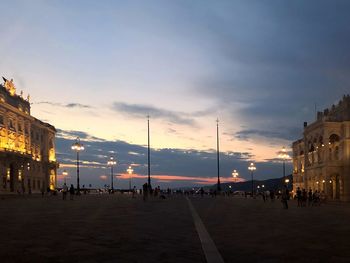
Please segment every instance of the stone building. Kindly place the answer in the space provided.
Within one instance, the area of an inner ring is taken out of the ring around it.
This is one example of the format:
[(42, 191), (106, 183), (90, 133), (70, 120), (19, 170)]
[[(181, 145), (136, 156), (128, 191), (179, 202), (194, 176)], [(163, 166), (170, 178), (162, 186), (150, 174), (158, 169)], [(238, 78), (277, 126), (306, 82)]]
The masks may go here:
[(24, 100), (22, 91), (18, 96), (12, 80), (11, 81), (4, 79), (4, 84), (0, 85), (0, 193), (22, 192), (29, 193), (39, 192), (49, 187), (53, 190), (56, 186), (56, 175), (57, 165), (55, 154), (55, 135), (56, 131), (54, 127), (37, 119), (30, 115), (30, 109), (29, 96)]
[(297, 187), (314, 190), (324, 191), (328, 198), (346, 201), (350, 201), (350, 96), (346, 95), (337, 105), (333, 105), (331, 108), (318, 113), (317, 120), (310, 125), (304, 124), (304, 129), (303, 138), (293, 143), (293, 187), (294, 191)]

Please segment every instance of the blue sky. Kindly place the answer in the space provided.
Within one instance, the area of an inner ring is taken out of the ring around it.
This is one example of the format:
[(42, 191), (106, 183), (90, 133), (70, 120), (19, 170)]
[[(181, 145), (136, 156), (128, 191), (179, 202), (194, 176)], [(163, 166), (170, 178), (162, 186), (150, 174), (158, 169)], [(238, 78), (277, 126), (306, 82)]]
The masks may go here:
[[(192, 177), (207, 178), (215, 176), (215, 161), (212, 156), (215, 145), (215, 119), (219, 117), (222, 155), (222, 175), (229, 180), (232, 169), (239, 169), (242, 178), (249, 179), (247, 165), (251, 160), (258, 164), (257, 178), (281, 177), (281, 163), (275, 159), (280, 148), (301, 137), (303, 121), (313, 121), (315, 102), (319, 111), (337, 102), (349, 89), (349, 55), (348, 48), (350, 40), (349, 15), (350, 5), (348, 1), (266, 1), (2, 1), (0, 54), (0, 73), (8, 78), (13, 78), (18, 89), (31, 94), (33, 115), (54, 125), (59, 131), (57, 142), (58, 154), (62, 169), (68, 169), (74, 181), (74, 170), (71, 166), (73, 156), (68, 146), (73, 135), (80, 134), (94, 150), (86, 150), (82, 158), (87, 161), (82, 182), (100, 185), (106, 183), (100, 178), (109, 172), (103, 165), (111, 154), (120, 160), (119, 173), (125, 173), (125, 168), (132, 163), (140, 180), (134, 182), (140, 185), (146, 172), (144, 165), (148, 160), (142, 155), (129, 154), (135, 146), (140, 153), (146, 143), (146, 115), (151, 114), (152, 144), (155, 157), (153, 170), (156, 175), (188, 177), (192, 180), (158, 180), (161, 185), (181, 186), (199, 183)], [(127, 187), (127, 180), (120, 179), (120, 187)]]

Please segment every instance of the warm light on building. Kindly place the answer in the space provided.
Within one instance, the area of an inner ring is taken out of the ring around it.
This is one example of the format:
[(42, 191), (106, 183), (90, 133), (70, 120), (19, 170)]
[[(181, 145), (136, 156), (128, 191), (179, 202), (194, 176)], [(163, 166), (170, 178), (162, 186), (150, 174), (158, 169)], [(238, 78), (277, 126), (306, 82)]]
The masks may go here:
[(55, 148), (54, 142), (56, 130), (52, 125), (43, 122), (30, 115), (30, 107), (29, 96), (24, 100), (22, 91), (18, 96), (13, 80), (10, 81), (4, 78), (4, 84), (0, 85), (0, 174), (3, 178), (3, 183), (0, 187), (0, 193), (20, 191), (25, 192), (40, 192), (42, 188), (48, 188), (55, 189), (56, 185), (56, 171), (58, 164), (56, 163)]

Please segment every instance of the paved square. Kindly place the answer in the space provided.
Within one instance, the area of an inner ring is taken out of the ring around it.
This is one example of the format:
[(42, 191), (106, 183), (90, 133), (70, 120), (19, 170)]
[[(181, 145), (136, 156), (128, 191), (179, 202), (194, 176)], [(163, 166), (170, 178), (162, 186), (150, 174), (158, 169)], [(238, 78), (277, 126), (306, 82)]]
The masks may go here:
[[(207, 262), (187, 200), (183, 196), (173, 197), (165, 200), (153, 199), (144, 203), (140, 197), (133, 199), (126, 195), (118, 195), (84, 195), (72, 201), (62, 201), (60, 196), (42, 198), (38, 196), (24, 197), (2, 197), (0, 201), (0, 244), (1, 262)], [(283, 210), (280, 202), (276, 201), (274, 203), (257, 200), (223, 197), (211, 198), (190, 197), (191, 202), (207, 231), (225, 262), (350, 262), (349, 240), (350, 228), (349, 222), (350, 204), (331, 204), (319, 207), (297, 208), (295, 202), (290, 202), (291, 209)]]

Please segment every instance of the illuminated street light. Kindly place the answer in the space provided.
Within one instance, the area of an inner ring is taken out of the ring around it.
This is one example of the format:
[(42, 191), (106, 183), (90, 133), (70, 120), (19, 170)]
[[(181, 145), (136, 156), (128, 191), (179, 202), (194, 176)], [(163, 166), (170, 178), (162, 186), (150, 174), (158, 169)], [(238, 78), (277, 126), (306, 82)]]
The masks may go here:
[(114, 191), (113, 176), (113, 168), (117, 163), (114, 159), (113, 157), (109, 157), (111, 158), (107, 161), (107, 165), (111, 167), (111, 193), (115, 192)]
[(233, 170), (232, 174), (234, 182), (236, 183), (239, 175), (240, 174), (236, 171), (238, 170)]
[(287, 151), (285, 147), (283, 147), (281, 151), (279, 153), (278, 157), (283, 160), (283, 178), (285, 178), (286, 169), (285, 168), (285, 162), (288, 158), (289, 160), (289, 154), (288, 156)]
[(127, 171), (129, 175), (129, 189), (131, 192), (131, 176), (134, 170), (133, 170), (131, 166), (129, 166), (127, 170)]
[(77, 195), (80, 195), (80, 186), (79, 169), (79, 153), (84, 150), (84, 148), (83, 144), (81, 144), (79, 136), (78, 138), (77, 136), (76, 141), (71, 147), (71, 149), (77, 153), (77, 160), (76, 164), (77, 168)]
[(251, 182), (252, 186), (251, 184), (252, 190), (252, 197), (254, 194), (254, 182), (253, 180), (254, 176), (254, 172), (256, 169), (255, 165), (253, 164), (255, 163), (250, 163), (249, 167), (247, 167), (249, 168), (247, 169), (251, 171), (251, 175), (252, 183)]
[(64, 184), (66, 184), (66, 178), (68, 175), (68, 173), (65, 169), (62, 173), (62, 174), (64, 177)]

